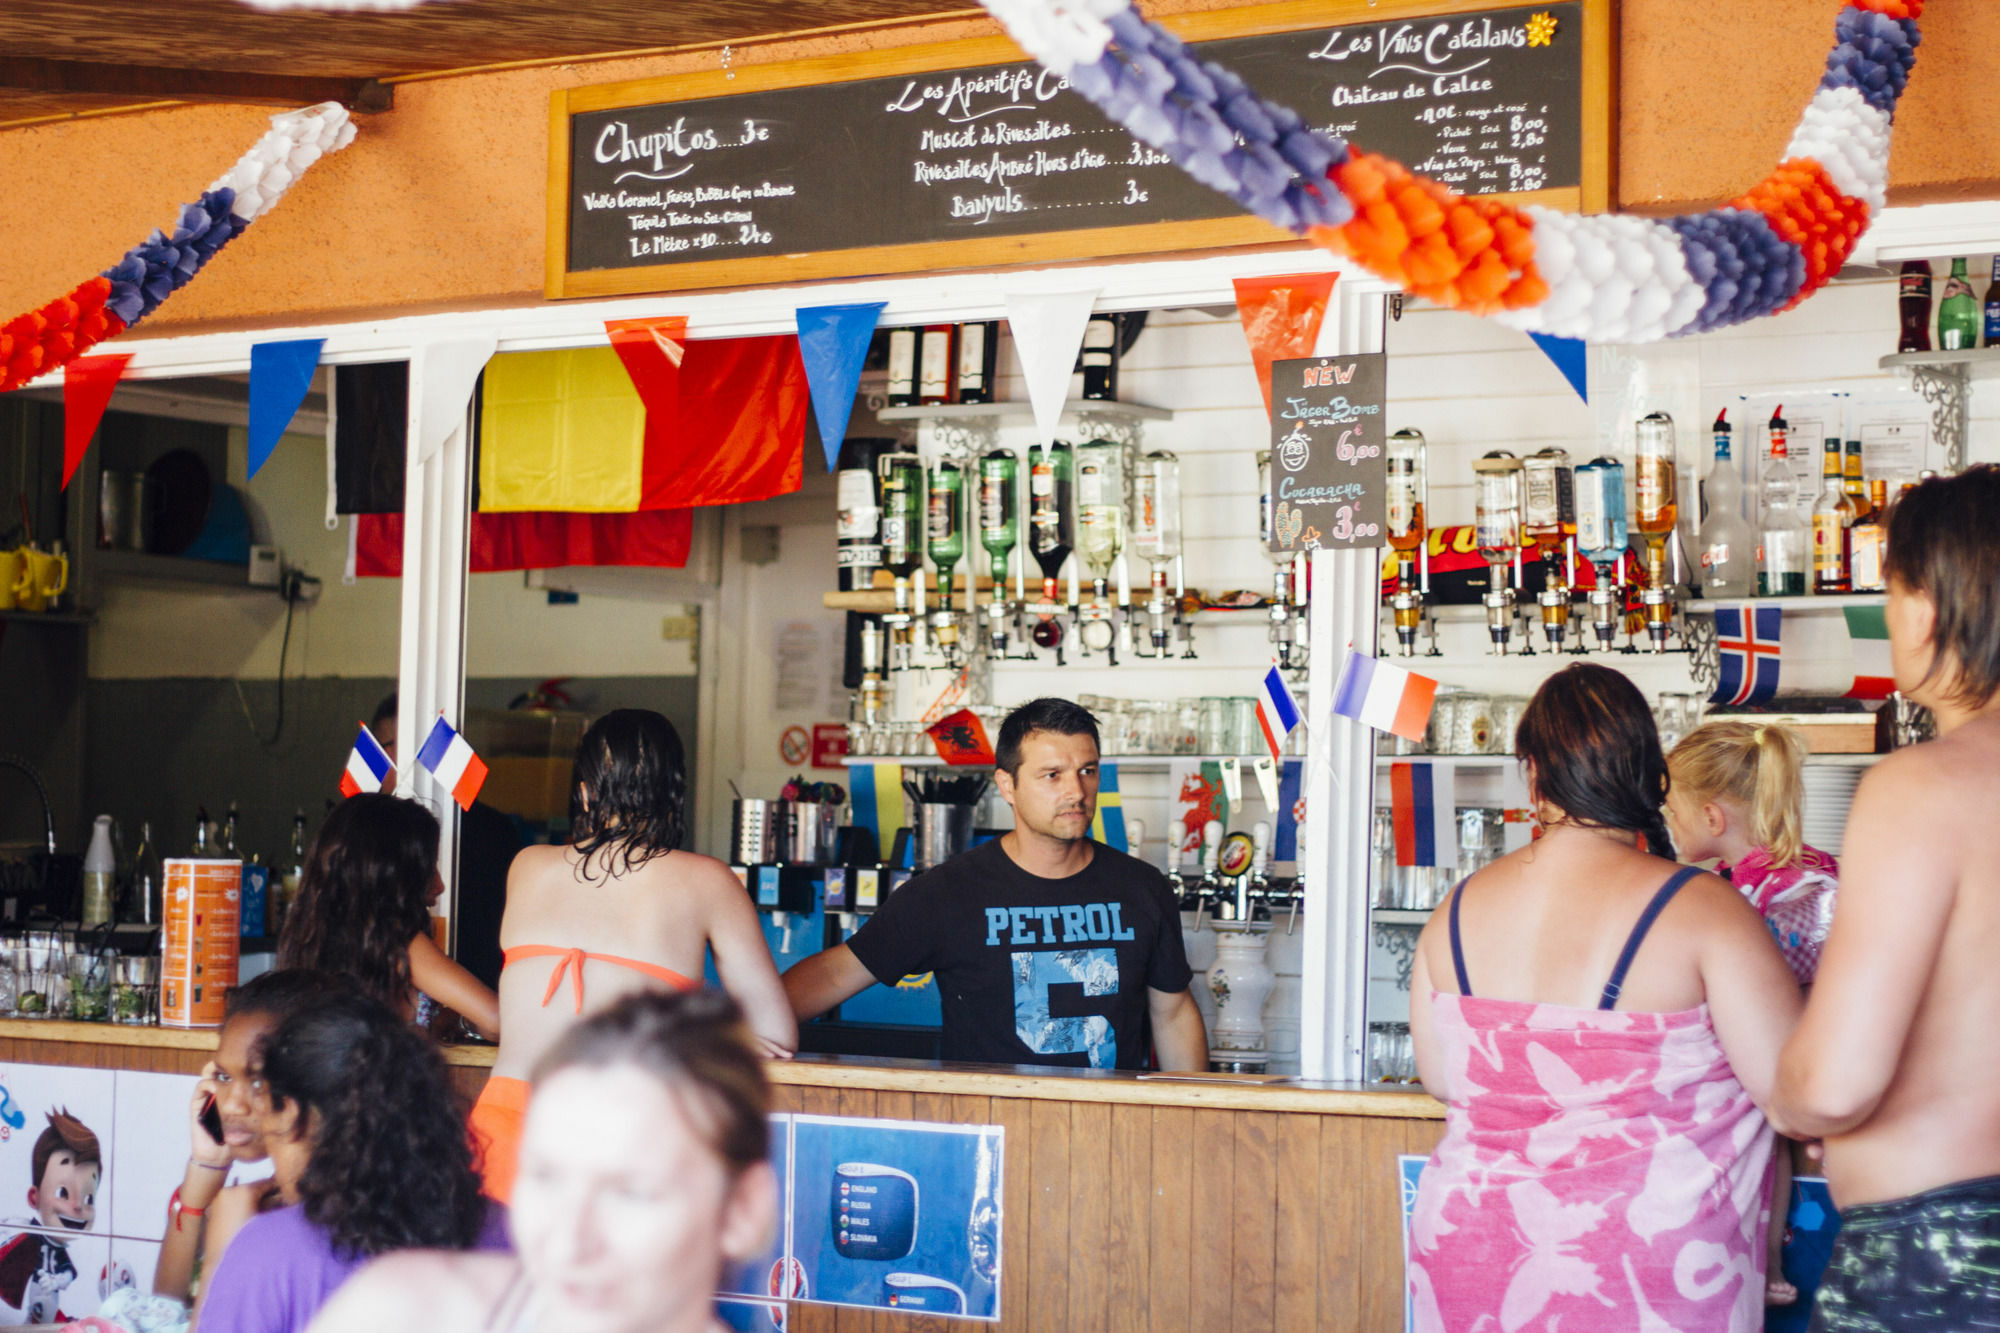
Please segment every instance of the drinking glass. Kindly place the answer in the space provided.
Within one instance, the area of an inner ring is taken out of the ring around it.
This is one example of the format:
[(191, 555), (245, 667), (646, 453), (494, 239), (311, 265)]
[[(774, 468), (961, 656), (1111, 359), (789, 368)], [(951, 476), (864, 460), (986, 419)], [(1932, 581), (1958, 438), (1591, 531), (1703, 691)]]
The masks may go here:
[(157, 955), (124, 955), (115, 957), (112, 990), (112, 1021), (119, 1024), (145, 1025), (155, 1023), (159, 980), (160, 959)]
[(1368, 1044), (1367, 1077), (1370, 1082), (1391, 1083), (1396, 1081), (1396, 1044), (1393, 1024), (1383, 1021), (1375, 1021), (1368, 1024)]
[(24, 1017), (55, 1017), (61, 1015), (66, 997), (64, 950), (60, 932), (37, 928), (26, 932), (16, 957), (18, 980), (17, 1012)]
[(1448, 753), (1456, 755), (1476, 755), (1486, 753), (1494, 728), (1491, 697), (1469, 692), (1457, 698), (1449, 740), (1450, 748)]
[(1396, 907), (1397, 881), (1394, 857), (1393, 816), (1387, 807), (1375, 807), (1371, 828), (1371, 845), (1374, 874), (1374, 899), (1376, 907), (1388, 909)]
[(1199, 752), (1200, 699), (1192, 697), (1182, 697), (1175, 700), (1172, 711), (1171, 724), (1171, 754), (1195, 754)]
[(1508, 696), (1495, 699), (1492, 705), (1492, 730), (1485, 753), (1507, 755), (1514, 753), (1515, 737), (1528, 702), (1526, 698), (1518, 696)]
[(1427, 729), (1424, 748), (1431, 754), (1448, 754), (1462, 690), (1455, 687), (1444, 687), (1437, 691)]
[(67, 972), (69, 991), (69, 1014), (78, 1022), (108, 1022), (110, 1015), (111, 977), (111, 960), (104, 955), (91, 953), (75, 953), (67, 957)]
[(1218, 756), (1233, 752), (1234, 740), (1231, 717), (1231, 702), (1227, 697), (1208, 696), (1200, 698), (1197, 737), (1197, 753), (1210, 756)]
[(1231, 702), (1231, 711), (1233, 738), (1232, 749), (1226, 752), (1242, 756), (1252, 756), (1269, 752), (1258, 717), (1257, 701), (1250, 697), (1234, 697)]

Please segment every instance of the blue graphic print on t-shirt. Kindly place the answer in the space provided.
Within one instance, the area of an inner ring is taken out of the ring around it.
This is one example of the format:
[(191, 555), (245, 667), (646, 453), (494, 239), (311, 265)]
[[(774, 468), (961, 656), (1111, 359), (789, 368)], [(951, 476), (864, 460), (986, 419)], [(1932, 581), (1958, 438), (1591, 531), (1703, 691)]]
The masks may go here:
[(1083, 997), (1116, 996), (1119, 989), (1119, 971), (1116, 952), (1108, 947), (1076, 950), (1022, 951), (1012, 953), (1016, 1031), (1021, 1041), (1038, 1054), (1088, 1053), (1090, 1068), (1116, 1068), (1118, 1041), (1108, 1015), (1086, 1014), (1057, 1017), (1052, 1013), (1053, 987), (1079, 988)]

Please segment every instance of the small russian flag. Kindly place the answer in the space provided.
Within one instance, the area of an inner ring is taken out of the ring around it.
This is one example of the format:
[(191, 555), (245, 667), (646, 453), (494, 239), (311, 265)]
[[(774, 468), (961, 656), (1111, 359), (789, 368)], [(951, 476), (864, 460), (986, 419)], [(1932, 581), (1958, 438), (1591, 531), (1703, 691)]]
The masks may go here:
[(1455, 766), (1447, 762), (1410, 762), (1391, 765), (1391, 808), (1397, 866), (1452, 866), (1456, 865)]
[(1300, 712), (1278, 668), (1274, 664), (1263, 679), (1257, 702), (1258, 720), (1274, 760), (1282, 756), (1282, 744), (1299, 722)]
[(362, 724), (340, 781), (340, 789), (344, 797), (351, 797), (361, 792), (379, 792), (393, 767), (390, 758), (366, 725)]
[(1333, 712), (1415, 742), (1424, 738), (1437, 687), (1437, 682), (1350, 648), (1336, 684)]
[(418, 762), (449, 790), (461, 808), (469, 811), (488, 773), (488, 765), (477, 756), (468, 742), (440, 715), (418, 754)]

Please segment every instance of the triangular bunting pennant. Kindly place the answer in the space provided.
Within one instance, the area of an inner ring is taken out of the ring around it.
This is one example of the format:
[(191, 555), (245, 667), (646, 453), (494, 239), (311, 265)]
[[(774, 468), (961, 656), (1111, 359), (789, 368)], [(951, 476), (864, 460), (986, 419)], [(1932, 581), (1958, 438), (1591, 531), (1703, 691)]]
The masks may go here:
[(412, 422), (411, 436), (416, 444), (415, 461), (428, 462), (452, 431), (465, 425), (469, 404), (479, 376), (497, 348), (496, 338), (456, 340), (420, 345), (413, 360), (412, 383), (421, 385), (418, 419)]
[(1098, 291), (1009, 296), (1007, 300), (1008, 321), (1022, 369), (1042, 446), (1052, 447), (1068, 395), (1071, 377)]
[(1589, 403), (1587, 356), (1587, 344), (1579, 339), (1532, 332), (1528, 335), (1554, 364), (1585, 403)]
[(306, 339), (255, 344), (251, 347), (248, 430), (248, 477), (255, 477), (290, 424), (311, 385), (325, 339)]
[(833, 470), (844, 438), (871, 339), (885, 301), (801, 308), (796, 313), (799, 344), (828, 470)]
[(1272, 361), (1313, 356), (1324, 314), (1338, 274), (1325, 273), (1234, 279), (1238, 310), (1268, 414), (1270, 410), (1269, 368)]
[(64, 443), (63, 488), (67, 487), (82, 459), (132, 354), (126, 353), (77, 358), (64, 367)]

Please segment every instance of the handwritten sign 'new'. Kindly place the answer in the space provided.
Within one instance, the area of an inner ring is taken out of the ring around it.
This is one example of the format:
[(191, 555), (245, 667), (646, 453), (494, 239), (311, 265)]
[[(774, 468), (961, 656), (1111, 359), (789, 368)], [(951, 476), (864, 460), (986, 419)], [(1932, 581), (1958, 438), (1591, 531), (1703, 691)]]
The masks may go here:
[(1272, 457), (1269, 505), (1269, 548), (1276, 552), (1378, 547), (1384, 542), (1386, 475), (1384, 440), (1385, 357), (1373, 353), (1340, 357), (1319, 357), (1277, 361), (1271, 364)]

